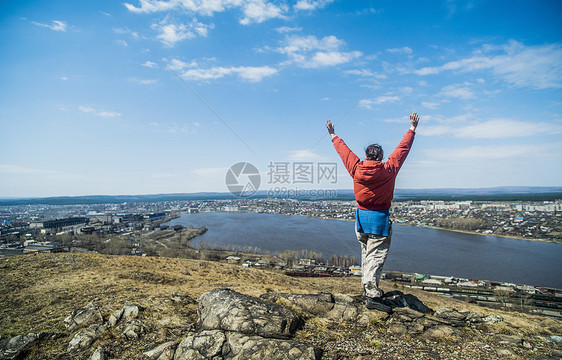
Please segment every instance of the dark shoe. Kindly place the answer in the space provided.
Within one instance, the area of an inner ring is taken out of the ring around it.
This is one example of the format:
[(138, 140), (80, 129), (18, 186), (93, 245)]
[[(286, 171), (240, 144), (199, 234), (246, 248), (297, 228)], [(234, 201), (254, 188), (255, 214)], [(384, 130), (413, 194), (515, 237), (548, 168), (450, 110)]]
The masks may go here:
[(392, 311), (391, 307), (383, 303), (384, 302), (380, 299), (382, 298), (377, 298), (367, 297), (366, 303), (366, 307), (371, 310), (376, 310), (385, 312), (390, 314), (393, 312)]

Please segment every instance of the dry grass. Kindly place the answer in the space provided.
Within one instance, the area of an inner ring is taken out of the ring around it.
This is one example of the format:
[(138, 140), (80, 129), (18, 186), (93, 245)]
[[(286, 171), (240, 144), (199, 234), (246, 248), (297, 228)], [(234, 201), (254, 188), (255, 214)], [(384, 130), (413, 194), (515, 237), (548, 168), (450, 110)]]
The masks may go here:
[[(105, 319), (112, 313), (126, 304), (134, 303), (146, 308), (140, 318), (147, 326), (147, 336), (135, 345), (135, 353), (156, 343), (177, 339), (186, 333), (197, 319), (196, 306), (174, 303), (172, 294), (177, 293), (188, 295), (195, 299), (209, 290), (226, 287), (242, 293), (254, 296), (269, 292), (314, 293), (322, 291), (355, 295), (360, 293), (360, 278), (292, 278), (277, 272), (245, 268), (236, 265), (198, 260), (170, 258), (120, 256), (71, 253), (61, 253), (8, 257), (0, 259), (0, 338), (35, 332), (51, 331), (61, 333), (70, 338), (63, 326), (63, 320), (73, 310), (92, 302), (100, 308)], [(485, 308), (414, 289), (406, 289), (405, 292), (411, 293), (435, 310), (443, 307), (486, 314), (499, 314), (505, 318), (506, 322), (490, 327), (491, 331), (526, 335), (537, 334), (560, 334), (562, 330), (561, 321), (523, 314), (503, 312)], [(334, 340), (339, 339), (339, 327), (333, 328), (313, 318), (300, 337), (306, 337), (318, 331), (329, 331)], [(49, 356), (64, 358), (64, 341), (52, 342)], [(121, 353), (112, 356), (126, 359), (129, 350), (125, 346)], [(382, 281), (384, 291), (391, 291), (393, 283)], [(119, 341), (119, 333), (114, 333), (109, 340)], [(46, 354), (40, 354), (35, 358), (40, 358)]]

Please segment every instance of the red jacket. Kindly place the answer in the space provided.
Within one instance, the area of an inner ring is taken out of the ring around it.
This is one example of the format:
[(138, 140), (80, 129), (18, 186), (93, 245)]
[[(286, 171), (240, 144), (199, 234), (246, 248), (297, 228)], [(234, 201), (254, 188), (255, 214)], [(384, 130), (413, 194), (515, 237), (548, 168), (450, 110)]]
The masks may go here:
[(400, 143), (388, 158), (387, 162), (371, 160), (361, 161), (347, 146), (342, 139), (336, 136), (332, 140), (333, 144), (349, 174), (353, 177), (355, 197), (359, 208), (365, 210), (381, 210), (390, 208), (393, 197), (396, 177), (410, 150), (414, 139), (415, 132), (409, 129), (403, 137)]

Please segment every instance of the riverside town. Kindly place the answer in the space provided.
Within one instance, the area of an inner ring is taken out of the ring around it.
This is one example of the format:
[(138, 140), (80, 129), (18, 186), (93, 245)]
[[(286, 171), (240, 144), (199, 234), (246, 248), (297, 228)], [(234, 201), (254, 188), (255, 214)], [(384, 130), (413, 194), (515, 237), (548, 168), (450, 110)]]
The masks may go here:
[[(355, 203), (351, 201), (313, 201), (266, 199), (238, 199), (234, 200), (211, 200), (140, 202), (125, 202), (117, 204), (57, 205), (21, 205), (0, 207), (0, 256), (26, 254), (46, 251), (51, 252), (75, 251), (125, 255), (183, 257), (229, 262), (245, 267), (256, 267), (280, 271), (290, 276), (324, 277), (361, 275), (361, 269), (354, 257), (333, 256), (328, 260), (313, 251), (285, 251), (279, 254), (263, 254), (249, 247), (230, 246), (223, 248), (203, 243), (193, 244), (189, 241), (208, 230), (204, 228), (191, 228), (180, 225), (169, 226), (165, 223), (183, 213), (218, 212), (243, 212), (305, 216), (327, 219), (354, 220)], [(391, 210), (393, 221), (397, 223), (500, 236), (555, 242), (562, 242), (560, 214), (562, 210), (562, 202), (558, 200), (541, 202), (406, 201), (395, 202)], [(487, 306), (521, 311), (561, 318), (562, 291), (544, 287), (480, 280), (387, 271), (382, 276), (394, 282), (396, 287), (413, 287)]]

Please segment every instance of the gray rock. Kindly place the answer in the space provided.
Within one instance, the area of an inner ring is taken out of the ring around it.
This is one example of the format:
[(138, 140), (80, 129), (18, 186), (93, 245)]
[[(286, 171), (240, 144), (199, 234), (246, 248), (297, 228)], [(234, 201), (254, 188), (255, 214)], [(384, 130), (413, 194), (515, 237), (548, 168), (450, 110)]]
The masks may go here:
[(199, 330), (223, 330), (239, 332), (249, 335), (256, 335), (273, 338), (290, 338), (304, 323), (302, 318), (294, 311), (287, 307), (265, 301), (227, 289), (215, 289), (204, 294), (199, 298), (198, 305), (199, 320), (198, 325)]
[(103, 334), (106, 330), (106, 326), (94, 324), (89, 326), (88, 328), (82, 330), (76, 334), (70, 342), (68, 348), (68, 352), (73, 353), (81, 351), (86, 349), (90, 347), (93, 342)]
[(166, 342), (159, 345), (153, 349), (145, 352), (143, 354), (147, 357), (152, 360), (156, 360), (158, 359), (162, 360), (164, 359), (160, 359), (161, 355), (167, 351), (169, 349), (175, 350), (176, 346), (177, 346), (177, 342), (173, 341), (169, 341), (171, 342)]
[(90, 360), (105, 360), (107, 359), (107, 355), (106, 350), (102, 347), (98, 347), (94, 352), (91, 357)]
[(301, 294), (279, 293), (269, 293), (261, 295), (260, 298), (272, 302), (277, 302), (288, 301), (291, 305), (295, 306), (312, 315), (324, 317), (336, 321), (356, 321), (361, 314), (364, 307), (362, 302), (355, 298), (347, 295), (339, 294), (333, 294), (325, 292), (314, 294)]
[(86, 327), (93, 324), (103, 324), (103, 318), (101, 312), (94, 304), (90, 302), (86, 307), (74, 310), (68, 317), (64, 319), (65, 326), (69, 331), (73, 331), (82, 328)]
[(48, 333), (30, 333), (26, 335), (20, 335), (7, 339), (0, 340), (0, 359), (2, 360), (6, 359), (7, 360), (16, 359), (24, 355), (28, 351), (32, 348), (36, 346), (41, 340), (49, 338), (54, 334)]
[(321, 358), (321, 353), (312, 347), (299, 343), (291, 341), (275, 339), (267, 339), (256, 336), (248, 336), (238, 333), (229, 333), (227, 336), (227, 343), (225, 349), (224, 359), (241, 360), (260, 360), (264, 359), (273, 360), (313, 360)]
[(235, 332), (225, 332), (217, 330), (203, 331), (195, 335), (187, 337), (179, 344), (175, 355), (174, 360), (196, 360), (213, 359), (236, 360), (260, 360), (264, 359), (273, 360), (294, 360), (292, 359), (311, 360), (320, 359), (321, 353), (316, 350), (312, 347), (299, 343), (287, 340), (265, 338), (258, 336), (250, 336)]
[(144, 333), (144, 327), (142, 323), (140, 321), (136, 320), (132, 320), (132, 321), (128, 323), (123, 331), (123, 335), (126, 339), (130, 340), (137, 339)]
[(143, 310), (143, 308), (137, 305), (129, 304), (131, 305), (126, 305), (121, 309), (117, 310), (109, 317), (108, 324), (111, 328), (118, 324), (116, 323), (123, 322), (127, 322), (134, 319), (138, 316), (139, 312)]
[(485, 324), (493, 324), (503, 322), (504, 318), (499, 315), (489, 315), (491, 316), (487, 316), (482, 319)]
[(181, 341), (176, 350), (174, 360), (202, 360), (215, 358), (220, 359), (222, 358), (223, 346), (226, 342), (226, 337), (223, 331), (217, 330), (209, 330), (207, 331), (203, 331), (195, 335), (189, 336), (182, 341)]

